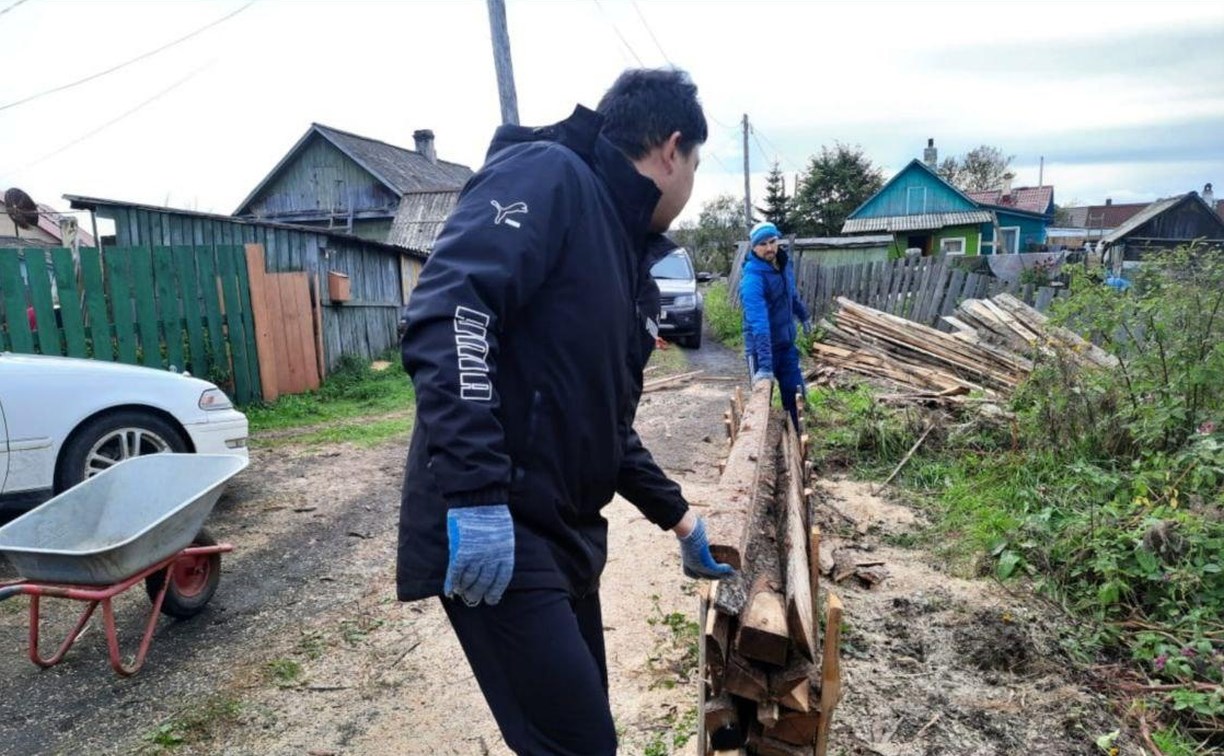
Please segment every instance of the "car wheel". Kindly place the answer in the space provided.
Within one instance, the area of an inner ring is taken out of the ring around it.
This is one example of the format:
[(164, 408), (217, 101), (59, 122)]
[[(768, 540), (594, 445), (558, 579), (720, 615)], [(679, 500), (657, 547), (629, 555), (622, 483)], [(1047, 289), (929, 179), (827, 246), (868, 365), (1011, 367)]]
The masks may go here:
[(178, 429), (162, 418), (148, 411), (125, 410), (96, 417), (77, 429), (63, 448), (55, 477), (55, 492), (59, 493), (86, 479), (130, 458), (163, 452), (190, 452), (188, 444)]

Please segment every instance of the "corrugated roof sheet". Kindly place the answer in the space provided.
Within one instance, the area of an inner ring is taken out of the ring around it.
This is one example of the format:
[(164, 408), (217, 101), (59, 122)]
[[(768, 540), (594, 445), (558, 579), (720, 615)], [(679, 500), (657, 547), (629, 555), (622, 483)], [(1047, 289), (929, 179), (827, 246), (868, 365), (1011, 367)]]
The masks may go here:
[(387, 239), (389, 244), (423, 252), (429, 252), (458, 200), (459, 191), (447, 192), (422, 192), (407, 194), (402, 198)]
[(1127, 203), (1118, 204), (1066, 207), (1068, 215), (1068, 226), (1091, 229), (1113, 229), (1124, 223), (1137, 213), (1149, 206), (1145, 203)]
[(796, 238), (793, 244), (798, 248), (856, 248), (880, 246), (886, 246), (892, 243), (893, 239), (892, 235), (864, 235), (851, 237), (840, 236), (836, 237), (820, 237)]
[(904, 231), (938, 229), (943, 227), (991, 222), (993, 216), (989, 210), (916, 215), (865, 218), (847, 220), (842, 229), (843, 234), (878, 232), (882, 231), (892, 233)]
[(346, 132), (315, 123), (313, 128), (353, 159), (401, 194), (416, 192), (442, 191), (459, 189), (474, 173), (466, 166), (441, 160), (433, 162), (420, 153), (373, 139)]
[(1045, 214), (1053, 199), (1053, 186), (1043, 186), (1041, 187), (1018, 187), (1013, 189), (1010, 194), (1005, 195), (998, 189), (983, 191), (966, 192), (967, 196), (976, 203), (1019, 210), (1039, 214)]

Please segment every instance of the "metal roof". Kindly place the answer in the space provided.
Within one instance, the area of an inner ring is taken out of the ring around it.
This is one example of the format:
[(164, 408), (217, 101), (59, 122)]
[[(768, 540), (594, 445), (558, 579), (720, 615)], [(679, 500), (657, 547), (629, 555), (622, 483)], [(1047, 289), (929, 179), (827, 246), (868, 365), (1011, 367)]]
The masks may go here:
[(430, 252), (448, 217), (458, 200), (459, 191), (447, 192), (422, 192), (407, 194), (402, 198), (386, 241), (390, 244), (424, 252)]
[(242, 215), (263, 190), (310, 140), (315, 135), (326, 140), (367, 171), (390, 190), (400, 196), (413, 192), (458, 190), (474, 173), (466, 166), (441, 160), (433, 162), (418, 152), (313, 122), (308, 130), (240, 204), (233, 214)]
[(850, 234), (882, 231), (891, 233), (920, 230), (931, 230), (951, 226), (966, 225), (992, 222), (993, 216), (989, 210), (974, 211), (852, 219), (846, 221), (842, 229), (842, 234)]
[(1119, 240), (1162, 213), (1191, 196), (1202, 201), (1195, 192), (1156, 201), (1131, 217), (1127, 221), (1116, 228), (1110, 233), (1102, 237), (1102, 243), (1111, 244)]
[(1005, 194), (999, 189), (966, 192), (967, 197), (977, 203), (1045, 215), (1053, 200), (1053, 187), (1048, 185), (1040, 187), (1019, 187), (1012, 189), (1010, 193)]
[(808, 248), (845, 249), (887, 246), (891, 244), (893, 240), (892, 235), (866, 235), (849, 237), (842, 236), (836, 237), (820, 237), (798, 238), (794, 239), (794, 246), (801, 249)]

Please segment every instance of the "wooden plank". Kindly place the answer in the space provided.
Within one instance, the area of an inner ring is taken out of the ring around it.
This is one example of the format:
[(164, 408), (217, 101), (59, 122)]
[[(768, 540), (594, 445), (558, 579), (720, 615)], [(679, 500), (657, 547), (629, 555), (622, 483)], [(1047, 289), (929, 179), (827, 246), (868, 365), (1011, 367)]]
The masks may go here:
[(55, 276), (60, 305), (60, 318), (62, 325), (67, 357), (88, 358), (84, 313), (82, 309), (82, 299), (71, 249), (62, 247), (51, 250)]
[(320, 381), (317, 369), (317, 357), (315, 351), (316, 340), (314, 335), (313, 316), (309, 286), (309, 279), (307, 273), (302, 272), (292, 274), (295, 278), (294, 290), (297, 302), (297, 309), (301, 314), (298, 337), (303, 356), (302, 373), (305, 390), (314, 390), (319, 388)]
[[(176, 271), (180, 289), (184, 320), (188, 336), (188, 356), (184, 358), (191, 372), (198, 377), (207, 377), (209, 373), (205, 338), (203, 310), (201, 304), (199, 278), (195, 264), (195, 250), (188, 246), (175, 246), (170, 253)], [(200, 249), (202, 253), (208, 253), (212, 251)]]
[(319, 272), (314, 272), (312, 279), (312, 319), (315, 341), (317, 369), (320, 385), (325, 380), (327, 373), (326, 368), (327, 364), (324, 346), (323, 307), (321, 296), (320, 277)]
[(779, 534), (783, 549), (787, 624), (789, 634), (800, 653), (813, 661), (816, 657), (816, 651), (811, 604), (810, 563), (808, 553), (808, 535), (804, 523), (805, 504), (803, 494), (800, 444), (792, 425), (787, 422), (783, 436), (783, 456), (788, 469), (785, 508), (785, 529)]
[(27, 310), (26, 287), (21, 274), (21, 263), (18, 250), (12, 249), (0, 250), (0, 289), (3, 293), (5, 317), (11, 349), (16, 352), (30, 354), (35, 352), (35, 338), (30, 328)]
[(132, 293), (132, 256), (133, 248), (106, 249), (104, 262), (106, 275), (109, 285), (112, 312), (114, 320), (118, 357), (119, 361), (128, 364), (138, 364), (138, 343), (134, 315), (134, 301)]
[[(283, 303), (284, 299), (281, 288), (283, 274), (273, 273), (266, 273), (263, 280), (269, 321), (269, 330), (271, 334), (271, 346), (270, 361), (275, 367), (274, 373), (276, 390), (277, 395), (295, 393), (289, 349), (286, 316)], [(263, 374), (261, 370), (261, 382)]]
[(810, 589), (810, 609), (813, 627), (813, 636), (814, 648), (820, 647), (819, 601), (820, 569), (819, 558), (820, 550), (821, 532), (818, 526), (812, 525), (809, 530), (808, 545), (808, 562)]
[(757, 711), (757, 721), (767, 730), (777, 725), (779, 718), (780, 710), (776, 701), (768, 701), (758, 704)]
[(708, 513), (706, 519), (712, 554), (715, 560), (740, 570), (745, 566), (742, 557), (747, 544), (748, 524), (751, 520), (758, 497), (758, 461), (765, 456), (772, 391), (772, 382), (762, 382), (753, 388), (746, 405), (735, 443), (731, 447), (725, 469), (720, 479), (718, 495), (711, 500), (719, 502), (719, 506)]
[(131, 282), (136, 306), (137, 331), (140, 339), (139, 360), (141, 365), (149, 367), (164, 367), (161, 355), (161, 341), (157, 313), (151, 247), (136, 247), (129, 251), (132, 278)]
[(1034, 308), (1041, 312), (1047, 311), (1055, 296), (1056, 290), (1051, 287), (1041, 287), (1037, 293), (1034, 304)]
[(115, 353), (110, 318), (108, 314), (107, 298), (103, 280), (101, 255), (99, 248), (81, 248), (78, 253), (85, 298), (85, 307), (88, 314), (88, 345), (94, 359), (110, 361), (115, 360)]
[(272, 318), (269, 299), (272, 295), (268, 288), (263, 245), (247, 244), (245, 248), (245, 258), (250, 286), (250, 296), (256, 343), (256, 357), (260, 365), (260, 380), (261, 396), (264, 401), (275, 401), (280, 395), (278, 382), (276, 345), (273, 334), (273, 327), (275, 322)]
[(766, 673), (736, 654), (731, 654), (728, 658), (727, 670), (724, 680), (724, 690), (733, 695), (746, 699), (758, 702), (768, 700), (769, 696), (768, 683)]
[(236, 274), (243, 329), (244, 346), (247, 356), (248, 381), (253, 399), (258, 397), (261, 385), (250, 296), (250, 284), (245, 257), (245, 247), (238, 245), (231, 248), (231, 253), (234, 257), (234, 270)]
[(807, 713), (783, 710), (773, 726), (764, 727), (764, 735), (775, 740), (799, 746), (811, 746), (816, 742), (821, 717), (820, 712), (816, 711)]
[[(731, 617), (710, 607), (704, 619), (703, 639), (706, 667), (710, 674), (711, 686), (716, 694), (721, 692), (726, 669), (730, 643)], [(715, 586), (711, 586), (711, 595), (714, 595)]]
[(933, 326), (937, 319), (939, 310), (946, 295), (946, 291), (951, 271), (942, 261), (937, 267), (931, 279), (930, 293), (923, 305), (919, 322), (925, 325)]
[(183, 346), (183, 323), (181, 315), (180, 286), (176, 279), (172, 248), (168, 247), (155, 247), (152, 252), (157, 300), (157, 308), (164, 335), (168, 365), (179, 371), (186, 369)]
[[(705, 702), (702, 720), (709, 739), (709, 746), (717, 752), (742, 746), (745, 739), (745, 734), (741, 725), (738, 707), (729, 694), (724, 693)], [(699, 748), (705, 745), (699, 738)]]
[(251, 357), (247, 350), (247, 337), (241, 311), (241, 298), (238, 290), (239, 282), (236, 267), (237, 262), (234, 252), (235, 247), (217, 247), (219, 274), (223, 297), (225, 332), (230, 351), (235, 395), (235, 400), (240, 403), (246, 403), (257, 397), (257, 384), (252, 382), (249, 361)]
[(37, 330), (35, 335), (40, 352), (45, 355), (62, 356), (63, 349), (52, 296), (51, 281), (48, 272), (45, 250), (37, 248), (26, 248), (24, 252), (29, 294), (35, 313)]
[(211, 352), (208, 368), (209, 374), (232, 376), (232, 365), (225, 338), (223, 318), (219, 293), (221, 288), (218, 276), (216, 246), (197, 250), (196, 261), (199, 268), (199, 282), (204, 311), (206, 318), (205, 326), (207, 339)]
[(297, 280), (294, 273), (281, 273), (276, 275), (279, 288), (284, 328), (284, 351), (288, 367), (288, 382), (282, 384), (284, 393), (303, 393), (307, 385), (304, 373), (305, 365), (305, 357), (300, 337), (301, 324), (308, 313), (301, 312), (296, 290)]
[(820, 706), (820, 715), (814, 756), (826, 756), (828, 748), (828, 740), (831, 724), (832, 714), (842, 695), (840, 664), (840, 638), (843, 613), (843, 604), (837, 595), (831, 592), (828, 595), (825, 626), (826, 630), (823, 651), (821, 676), (822, 680)]

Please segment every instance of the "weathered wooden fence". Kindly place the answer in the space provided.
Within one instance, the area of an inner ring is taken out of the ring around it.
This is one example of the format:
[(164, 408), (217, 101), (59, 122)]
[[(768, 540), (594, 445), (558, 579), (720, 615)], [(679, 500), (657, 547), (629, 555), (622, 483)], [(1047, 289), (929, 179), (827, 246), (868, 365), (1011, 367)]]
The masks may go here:
[(246, 255), (242, 246), (146, 247), (81, 248), (76, 255), (68, 248), (0, 249), (0, 349), (15, 352), (87, 358), (187, 371), (224, 386), (239, 403), (260, 398), (261, 385)]
[(799, 293), (815, 321), (836, 311), (836, 297), (843, 296), (863, 305), (930, 326), (947, 329), (941, 318), (952, 313), (963, 299), (986, 297), (1008, 292), (1044, 312), (1054, 299), (1067, 293), (1066, 289), (1058, 287), (1010, 284), (987, 274), (968, 272), (954, 261), (928, 258), (902, 259), (897, 260), (828, 267), (804, 261), (796, 272), (796, 282)]

